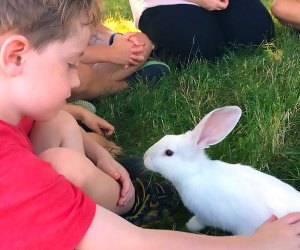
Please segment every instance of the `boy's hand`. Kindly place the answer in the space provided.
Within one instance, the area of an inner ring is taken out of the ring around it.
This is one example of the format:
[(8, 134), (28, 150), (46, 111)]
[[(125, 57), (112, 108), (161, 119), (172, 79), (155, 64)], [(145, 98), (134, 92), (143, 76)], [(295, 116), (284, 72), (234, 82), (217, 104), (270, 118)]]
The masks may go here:
[(226, 9), (229, 3), (229, 0), (188, 0), (186, 1), (194, 3), (205, 9), (209, 11), (218, 10), (222, 10)]
[(132, 183), (128, 173), (125, 168), (116, 161), (111, 157), (102, 157), (97, 163), (97, 167), (98, 167), (104, 172), (119, 182), (121, 186), (120, 199), (119, 197), (118, 204), (119, 206), (123, 206), (127, 204), (130, 200), (134, 199), (135, 194), (135, 190)]
[(82, 117), (81, 122), (84, 124), (94, 132), (98, 134), (106, 136), (108, 135), (112, 135), (112, 134), (114, 131), (114, 127), (109, 123), (105, 120), (88, 110), (84, 110), (86, 111), (82, 114)]
[(272, 250), (283, 249), (299, 249), (300, 243), (300, 212), (295, 213), (291, 213), (279, 219), (276, 218), (276, 216), (273, 216), (260, 226), (254, 233), (250, 238), (252, 238), (250, 243), (253, 247), (253, 249), (268, 249)]

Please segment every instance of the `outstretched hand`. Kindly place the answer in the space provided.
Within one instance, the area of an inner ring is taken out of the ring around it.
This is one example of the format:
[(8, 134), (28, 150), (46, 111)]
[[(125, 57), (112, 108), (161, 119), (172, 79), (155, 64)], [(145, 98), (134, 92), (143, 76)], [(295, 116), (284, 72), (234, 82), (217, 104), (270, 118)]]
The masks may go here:
[(288, 250), (299, 249), (300, 243), (300, 212), (291, 213), (279, 219), (275, 215), (270, 218), (258, 228), (252, 236), (251, 244), (253, 245), (253, 249), (278, 250), (282, 250), (283, 249)]

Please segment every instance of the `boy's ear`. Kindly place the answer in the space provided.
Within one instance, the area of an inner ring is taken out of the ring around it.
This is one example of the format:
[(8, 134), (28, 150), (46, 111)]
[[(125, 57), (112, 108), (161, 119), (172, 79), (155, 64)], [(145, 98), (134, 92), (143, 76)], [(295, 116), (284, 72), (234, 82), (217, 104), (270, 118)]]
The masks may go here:
[(29, 42), (27, 38), (21, 35), (9, 35), (8, 37), (4, 39), (3, 43), (1, 44), (0, 53), (0, 66), (5, 73), (6, 74), (12, 77), (18, 76), (22, 71), (24, 60), (24, 55), (29, 46)]

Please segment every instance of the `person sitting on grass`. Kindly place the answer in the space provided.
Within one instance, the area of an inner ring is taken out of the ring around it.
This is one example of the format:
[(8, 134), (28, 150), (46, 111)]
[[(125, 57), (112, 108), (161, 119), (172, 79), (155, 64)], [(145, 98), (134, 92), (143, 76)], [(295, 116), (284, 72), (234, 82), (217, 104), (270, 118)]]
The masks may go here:
[(91, 36), (87, 47), (76, 68), (77, 68), (81, 84), (72, 90), (71, 100), (83, 99), (86, 100), (92, 99), (105, 94), (115, 93), (125, 89), (132, 83), (140, 78), (141, 79), (153, 80), (157, 81), (163, 76), (170, 72), (169, 66), (159, 61), (149, 61), (149, 56), (152, 51), (153, 45), (146, 35), (140, 32), (130, 32), (123, 34), (115, 33), (99, 22), (92, 30)]
[[(109, 150), (113, 156), (121, 155), (122, 149), (113, 142), (108, 140), (107, 136), (113, 134), (113, 127), (106, 121), (95, 114), (96, 110), (94, 105), (86, 101), (97, 97), (106, 94), (114, 93), (125, 89), (131, 84), (141, 79), (145, 79), (151, 81), (159, 81), (159, 79), (170, 72), (169, 66), (159, 61), (149, 60), (149, 56), (152, 50), (152, 44), (146, 35), (140, 32), (129, 32), (123, 35), (112, 31), (100, 23), (93, 29), (88, 45), (83, 55), (77, 65), (72, 65), (77, 69), (81, 84), (72, 90), (72, 94), (68, 101), (71, 102), (63, 108), (72, 115), (86, 129), (95, 141)], [(107, 134), (102, 132), (107, 130)]]
[[(91, 140), (77, 124), (71, 115), (60, 110), (65, 104), (65, 100), (70, 97), (72, 88), (79, 86), (80, 82), (76, 71), (72, 65), (76, 64), (86, 47), (90, 34), (90, 25), (93, 18), (97, 13), (96, 0), (28, 0), (1, 0), (0, 5), (0, 133), (1, 146), (0, 151), (0, 250), (20, 249), (24, 250), (41, 249), (61, 250), (132, 249), (250, 249), (295, 250), (300, 248), (300, 213), (293, 213), (278, 219), (272, 217), (251, 236), (237, 236), (219, 237), (164, 230), (145, 229), (134, 225), (116, 214), (130, 213), (135, 217), (139, 217), (139, 212), (149, 200), (142, 200), (142, 208), (136, 200), (139, 192), (130, 180), (127, 171), (110, 156), (107, 151)], [(169, 199), (171, 194), (163, 195)]]
[(272, 13), (282, 24), (291, 26), (294, 30), (300, 31), (300, 1), (298, 0), (276, 0), (272, 2), (271, 11)]
[(240, 45), (244, 46), (259, 45), (265, 41), (270, 41), (274, 36), (274, 25), (270, 14), (260, 0), (166, 0), (162, 1), (154, 0), (129, 0), (136, 27), (146, 34), (155, 45), (154, 55), (164, 60), (171, 58), (177, 59), (179, 64), (187, 63), (193, 59), (203, 59), (213, 61), (223, 56), (227, 49), (233, 45)]

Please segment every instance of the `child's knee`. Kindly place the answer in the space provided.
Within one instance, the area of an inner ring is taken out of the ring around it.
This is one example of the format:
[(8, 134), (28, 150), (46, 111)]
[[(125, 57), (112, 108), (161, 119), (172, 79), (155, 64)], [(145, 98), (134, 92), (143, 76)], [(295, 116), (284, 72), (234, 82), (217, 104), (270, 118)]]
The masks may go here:
[(271, 11), (274, 16), (279, 19), (283, 18), (285, 15), (285, 10), (286, 6), (285, 6), (284, 2), (281, 1), (281, 0), (277, 0), (273, 2), (271, 6)]

